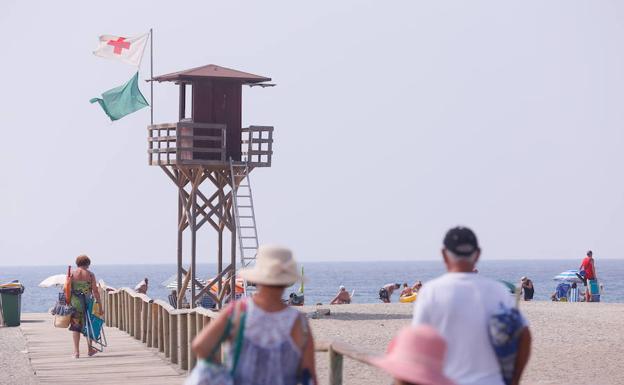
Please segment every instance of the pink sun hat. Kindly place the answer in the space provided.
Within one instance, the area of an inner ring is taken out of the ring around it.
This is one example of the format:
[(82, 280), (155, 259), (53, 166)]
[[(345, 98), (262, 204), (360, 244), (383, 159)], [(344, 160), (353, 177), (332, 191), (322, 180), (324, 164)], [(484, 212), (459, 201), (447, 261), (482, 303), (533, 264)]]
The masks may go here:
[(446, 343), (436, 330), (426, 325), (421, 325), (414, 327), (405, 327), (393, 338), (388, 347), (387, 353), (383, 356), (370, 358), (370, 362), (390, 374), (393, 378), (421, 385), (454, 385), (456, 384), (443, 374), (444, 361), (446, 353)]

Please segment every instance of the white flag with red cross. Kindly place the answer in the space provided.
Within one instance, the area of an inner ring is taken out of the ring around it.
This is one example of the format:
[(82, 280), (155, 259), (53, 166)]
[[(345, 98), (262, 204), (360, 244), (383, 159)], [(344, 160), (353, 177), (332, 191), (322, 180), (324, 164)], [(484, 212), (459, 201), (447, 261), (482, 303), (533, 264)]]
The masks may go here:
[(100, 42), (98, 47), (93, 53), (97, 56), (106, 58), (119, 60), (128, 64), (139, 66), (149, 37), (149, 32), (135, 37), (124, 37), (109, 35), (103, 35), (98, 38)]

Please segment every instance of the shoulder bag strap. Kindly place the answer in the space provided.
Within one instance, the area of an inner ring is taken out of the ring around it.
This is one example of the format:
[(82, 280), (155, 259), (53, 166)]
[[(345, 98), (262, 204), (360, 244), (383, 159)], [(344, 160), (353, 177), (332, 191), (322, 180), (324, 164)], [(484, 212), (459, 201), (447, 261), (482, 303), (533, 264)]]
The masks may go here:
[(246, 305), (246, 300), (242, 300), (237, 302), (238, 329), (237, 334), (234, 341), (235, 345), (233, 355), (231, 373), (233, 376), (237, 366), (244, 341), (244, 333), (246, 317), (247, 313)]

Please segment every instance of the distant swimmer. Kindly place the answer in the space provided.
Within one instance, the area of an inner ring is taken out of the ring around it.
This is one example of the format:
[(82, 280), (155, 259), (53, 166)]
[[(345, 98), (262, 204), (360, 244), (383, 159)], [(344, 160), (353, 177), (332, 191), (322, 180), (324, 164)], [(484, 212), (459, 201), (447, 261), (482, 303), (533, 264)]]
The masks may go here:
[(336, 304), (340, 305), (341, 304), (350, 304), (351, 302), (351, 296), (347, 291), (345, 287), (341, 285), (339, 288), (339, 291), (335, 297), (331, 302), (332, 305)]
[(398, 283), (391, 283), (385, 285), (380, 289), (379, 294), (379, 298), (382, 302), (387, 303), (391, 303), (390, 299), (394, 291), (395, 290), (400, 288), (402, 286)]

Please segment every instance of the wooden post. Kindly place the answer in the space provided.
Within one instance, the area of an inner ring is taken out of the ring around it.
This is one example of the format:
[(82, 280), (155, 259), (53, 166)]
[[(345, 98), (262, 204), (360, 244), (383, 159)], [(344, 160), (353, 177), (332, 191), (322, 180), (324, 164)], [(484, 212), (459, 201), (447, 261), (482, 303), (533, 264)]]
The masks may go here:
[[(187, 340), (187, 365), (186, 369), (191, 370), (195, 366), (196, 362), (196, 358), (192, 350), (192, 343), (194, 339), (197, 334), (197, 329), (196, 325), (198, 316), (197, 318), (198, 313), (193, 313), (188, 315), (188, 319), (187, 332), (188, 333)], [(181, 347), (181, 353), (182, 351), (182, 345)]]
[(196, 227), (197, 223), (197, 210), (196, 206), (197, 190), (199, 187), (197, 184), (199, 179), (195, 173), (199, 173), (201, 169), (197, 168), (194, 173), (191, 171), (191, 194), (190, 198), (191, 204), (191, 216), (190, 220), (191, 222), (190, 226), (191, 232), (191, 266), (190, 270), (191, 276), (190, 305), (191, 310), (195, 307), (195, 303), (196, 287), (195, 283), (196, 275), (196, 259), (197, 229)]
[(122, 330), (126, 332), (128, 331), (127, 326), (127, 296), (125, 291), (121, 291), (122, 303), (122, 317), (121, 321), (122, 325)]
[(152, 318), (151, 325), (151, 347), (158, 348), (158, 326), (159, 320), (158, 313), (158, 305), (154, 303), (150, 303), (151, 320)]
[(161, 333), (163, 337), (163, 343), (164, 353), (166, 357), (170, 357), (170, 340), (169, 336), (170, 332), (169, 326), (170, 320), (170, 315), (168, 311), (164, 308), (162, 308), (163, 328)]
[(134, 311), (134, 335), (135, 339), (140, 340), (141, 340), (141, 317), (142, 303), (142, 299), (137, 297), (133, 297)]
[(141, 340), (143, 343), (147, 343), (148, 339), (148, 302), (142, 299), (141, 300)]
[(155, 305), (157, 306), (157, 334), (156, 332), (157, 340), (157, 346), (160, 352), (164, 353), (165, 352), (164, 343), (164, 314), (165, 310), (159, 305)]
[[(182, 179), (184, 176), (183, 174), (176, 170), (175, 173), (178, 186), (178, 219), (177, 242), (177, 293), (180, 294), (182, 275), (181, 277), (182, 271), (183, 241), (183, 198), (183, 188)], [(181, 305), (178, 301), (177, 308), (180, 308)]]
[(121, 318), (121, 302), (120, 293), (118, 292), (117, 291), (114, 295), (115, 316), (115, 327), (121, 329), (120, 316)]
[(332, 346), (330, 345), (328, 350), (329, 360), (329, 385), (342, 385), (343, 363), (343, 356), (340, 354), (334, 351)]
[(189, 329), (188, 320), (193, 318), (194, 314), (178, 314), (177, 318), (179, 333), (178, 339), (179, 343), (179, 361), (181, 369), (185, 370), (189, 370), (189, 359), (188, 361), (189, 353)]
[(170, 341), (169, 346), (170, 354), (169, 354), (171, 362), (174, 364), (178, 364), (178, 315), (169, 313), (169, 335)]
[(153, 318), (152, 303), (150, 302), (146, 302), (146, 306), (147, 320), (146, 329), (145, 342), (147, 347), (152, 347), (153, 345), (153, 337), (152, 339), (153, 331), (153, 326), (152, 326), (154, 321)]

